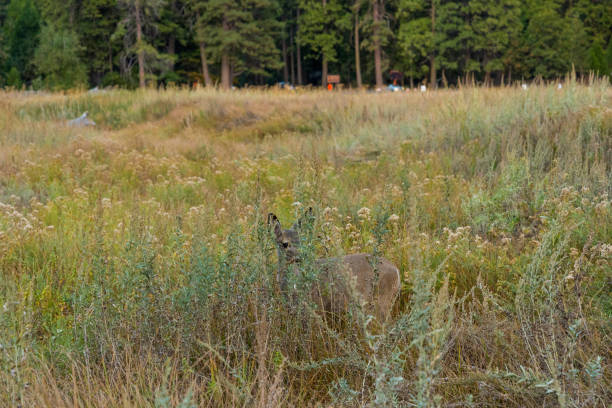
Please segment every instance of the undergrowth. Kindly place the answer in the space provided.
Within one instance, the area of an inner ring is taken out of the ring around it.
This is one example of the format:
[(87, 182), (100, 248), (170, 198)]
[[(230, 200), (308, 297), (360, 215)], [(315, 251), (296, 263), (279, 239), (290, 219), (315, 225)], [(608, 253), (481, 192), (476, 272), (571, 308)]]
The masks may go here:
[[(442, 90), (422, 95), (308, 92), (115, 91), (99, 94), (2, 95), (0, 106), (0, 389), (0, 406), (166, 407), (226, 406), (601, 407), (612, 405), (611, 337), (612, 283), (612, 117), (609, 84), (597, 81), (586, 87), (569, 81), (562, 91), (552, 87)], [(309, 294), (319, 280), (316, 259), (363, 251), (389, 259), (401, 269), (402, 288), (389, 321), (379, 322), (353, 301), (342, 314), (323, 313)], [(291, 294), (282, 293), (277, 281), (276, 249), (264, 215), (274, 211), (285, 226), (301, 216), (311, 206), (315, 214), (301, 243), (303, 263), (290, 280)], [(86, 110), (99, 126), (86, 129), (69, 128), (65, 122)]]

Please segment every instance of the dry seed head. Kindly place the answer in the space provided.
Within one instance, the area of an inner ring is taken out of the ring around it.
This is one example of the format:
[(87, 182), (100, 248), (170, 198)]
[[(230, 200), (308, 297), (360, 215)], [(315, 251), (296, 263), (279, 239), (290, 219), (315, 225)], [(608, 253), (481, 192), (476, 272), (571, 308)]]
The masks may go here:
[(371, 211), (370, 209), (366, 207), (362, 207), (359, 211), (358, 209), (358, 217), (363, 220), (368, 220), (370, 219)]

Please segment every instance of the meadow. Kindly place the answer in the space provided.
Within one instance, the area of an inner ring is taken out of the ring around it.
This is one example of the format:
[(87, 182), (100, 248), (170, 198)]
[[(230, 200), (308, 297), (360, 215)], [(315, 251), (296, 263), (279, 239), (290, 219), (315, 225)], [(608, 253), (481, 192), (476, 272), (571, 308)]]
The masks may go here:
[[(0, 407), (367, 407), (611, 407), (612, 403), (612, 91), (606, 80), (580, 84), (568, 79), (561, 90), (554, 86), (479, 88), (398, 93), (248, 90), (233, 92), (176, 89), (57, 94), (0, 92)], [(281, 293), (276, 277), (277, 255), (265, 215), (273, 211), (288, 226), (312, 206), (316, 214), (300, 245), (306, 259), (359, 252), (381, 254), (400, 267), (402, 287), (390, 320), (382, 324), (354, 303), (341, 316), (321, 313), (307, 294), (319, 271), (307, 260), (291, 280), (292, 296)], [(87, 110), (96, 127), (76, 128), (65, 124)]]

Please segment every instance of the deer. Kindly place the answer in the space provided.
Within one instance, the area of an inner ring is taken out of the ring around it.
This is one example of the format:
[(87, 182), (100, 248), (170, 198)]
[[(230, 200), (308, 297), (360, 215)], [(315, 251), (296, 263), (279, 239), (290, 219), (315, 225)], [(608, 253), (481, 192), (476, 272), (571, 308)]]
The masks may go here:
[[(337, 257), (315, 259), (315, 266), (319, 272), (317, 284), (313, 285), (312, 295), (323, 311), (332, 313), (346, 310), (349, 300), (354, 299), (364, 305), (366, 311), (374, 314), (380, 322), (385, 322), (390, 316), (395, 301), (399, 294), (401, 284), (399, 269), (389, 260), (366, 253), (358, 253)], [(297, 273), (303, 260), (300, 253), (300, 230), (303, 224), (302, 218), (289, 229), (283, 229), (277, 216), (269, 212), (267, 222), (269, 227), (273, 230), (276, 242), (278, 258), (278, 266), (277, 279), (282, 292), (287, 293), (288, 277), (290, 273)], [(312, 208), (305, 214), (312, 216)]]

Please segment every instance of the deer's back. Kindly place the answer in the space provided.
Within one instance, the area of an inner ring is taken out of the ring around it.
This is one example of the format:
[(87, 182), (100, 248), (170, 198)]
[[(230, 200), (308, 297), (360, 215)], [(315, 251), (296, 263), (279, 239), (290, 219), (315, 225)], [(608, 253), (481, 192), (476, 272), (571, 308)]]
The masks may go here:
[(344, 276), (350, 285), (354, 288), (367, 304), (374, 308), (379, 317), (384, 319), (388, 315), (399, 292), (400, 286), (400, 277), (398, 268), (385, 258), (372, 256), (371, 254), (360, 253), (347, 255), (343, 257), (326, 258), (317, 260), (317, 264), (323, 274), (333, 281), (338, 277)]

